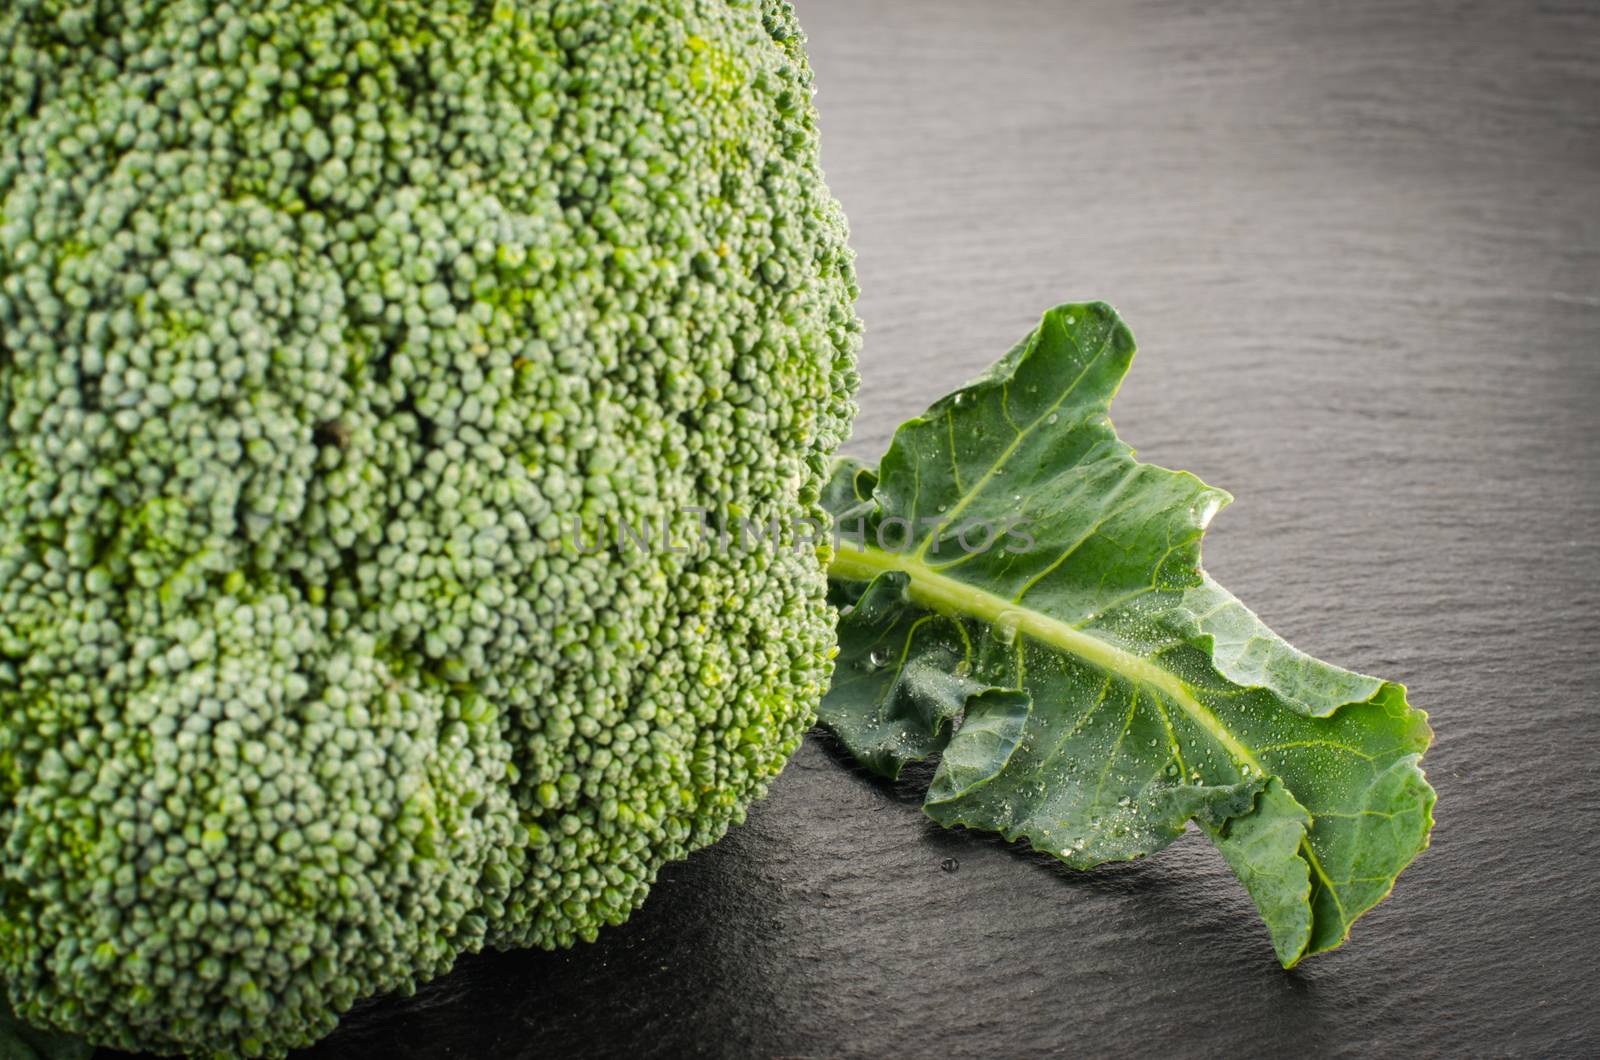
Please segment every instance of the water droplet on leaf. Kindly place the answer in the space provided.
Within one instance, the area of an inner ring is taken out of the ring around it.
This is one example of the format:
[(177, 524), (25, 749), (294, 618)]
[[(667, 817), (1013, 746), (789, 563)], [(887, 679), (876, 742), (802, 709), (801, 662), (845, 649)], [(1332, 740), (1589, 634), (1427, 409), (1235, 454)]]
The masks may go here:
[(991, 635), (1002, 644), (1011, 645), (1016, 641), (1023, 616), (1020, 611), (1005, 611), (997, 616), (991, 628)]

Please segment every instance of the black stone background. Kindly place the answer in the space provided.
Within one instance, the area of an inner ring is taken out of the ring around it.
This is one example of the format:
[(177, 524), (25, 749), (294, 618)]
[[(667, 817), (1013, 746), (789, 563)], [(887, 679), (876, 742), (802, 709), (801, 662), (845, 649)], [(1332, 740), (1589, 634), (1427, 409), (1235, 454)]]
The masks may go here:
[(1084, 873), (925, 821), (912, 793), (869, 780), (815, 733), (741, 829), (664, 873), (648, 903), (628, 924), (573, 952), (480, 955), (409, 1000), (370, 1002), (303, 1060), (364, 1058), (723, 1057), (1393, 1054), (1600, 1055), (1596, 862), (1600, 555), (1600, 7), (1593, 3), (1273, 0), (798, 0), (818, 78), (828, 178), (853, 221), (868, 332), (855, 452), (875, 458), (895, 425), (986, 366), (1055, 302), (1103, 297), (1120, 308), (1143, 347), (1113, 413), (1146, 460), (1190, 469), (1239, 497), (1207, 537), (1207, 567), (1300, 648), (1407, 684), (1439, 735), (1425, 766), (1440, 795), (1433, 844), (1341, 950), (1284, 973), (1245, 894), (1204, 839), (1191, 833), (1152, 859)]

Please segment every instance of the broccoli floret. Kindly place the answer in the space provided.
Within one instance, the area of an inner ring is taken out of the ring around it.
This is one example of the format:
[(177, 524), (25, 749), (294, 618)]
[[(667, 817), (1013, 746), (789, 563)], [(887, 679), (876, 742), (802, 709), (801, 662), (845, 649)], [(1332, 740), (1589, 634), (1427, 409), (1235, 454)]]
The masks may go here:
[(274, 1057), (323, 1036), (357, 998), (411, 988), (481, 946), (567, 946), (637, 908), (661, 865), (721, 836), (797, 747), (828, 676), (833, 633), (817, 556), (792, 547), (574, 548), (578, 527), (650, 527), (698, 508), (782, 525), (813, 516), (827, 461), (853, 413), (856, 287), (843, 219), (820, 174), (810, 73), (790, 5), (772, 0), (7, 0), (0, 10), (0, 972), (19, 1015), (111, 1046), (157, 1051)]

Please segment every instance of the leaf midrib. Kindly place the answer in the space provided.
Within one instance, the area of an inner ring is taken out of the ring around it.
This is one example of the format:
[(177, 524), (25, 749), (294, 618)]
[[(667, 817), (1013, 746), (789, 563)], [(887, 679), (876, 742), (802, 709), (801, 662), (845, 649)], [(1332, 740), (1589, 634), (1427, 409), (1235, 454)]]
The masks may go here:
[(1265, 770), (1250, 748), (1241, 742), (1178, 676), (1142, 657), (1044, 613), (938, 572), (914, 556), (844, 544), (838, 549), (828, 567), (829, 576), (846, 580), (869, 581), (880, 573), (891, 571), (905, 574), (909, 578), (908, 593), (913, 601), (947, 617), (976, 619), (997, 625), (1003, 616), (1016, 631), (1080, 659), (1108, 673), (1158, 691), (1182, 709), (1238, 762), (1264, 774)]
[[(1237, 760), (1264, 776), (1267, 772), (1253, 752), (1235, 736), (1180, 678), (1146, 659), (1045, 614), (938, 572), (913, 556), (848, 545), (840, 547), (827, 567), (829, 576), (845, 580), (869, 581), (881, 573), (894, 570), (908, 576), (907, 593), (914, 602), (953, 619), (974, 618), (996, 625), (1004, 614), (1020, 636), (1025, 634), (1113, 675), (1158, 690), (1181, 708)], [(1305, 834), (1300, 842), (1300, 853), (1332, 897), (1346, 936), (1351, 922), (1344, 912), (1342, 899)]]

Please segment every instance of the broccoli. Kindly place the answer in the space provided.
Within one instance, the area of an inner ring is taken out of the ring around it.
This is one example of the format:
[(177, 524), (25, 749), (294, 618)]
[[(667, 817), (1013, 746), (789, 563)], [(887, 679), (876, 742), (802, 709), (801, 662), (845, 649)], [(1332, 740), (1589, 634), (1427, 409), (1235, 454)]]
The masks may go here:
[(780, 548), (572, 548), (574, 525), (644, 525), (695, 507), (762, 521), (815, 517), (826, 464), (853, 414), (856, 286), (843, 218), (820, 174), (810, 72), (790, 4), (768, 0), (10, 0), (0, 7), (0, 919), (0, 977), (19, 1016), (111, 1047), (273, 1057), (323, 1036), (358, 998), (409, 989), (480, 947), (566, 946), (630, 915), (663, 864), (721, 836), (797, 747), (829, 675), (834, 632), (815, 551)]

